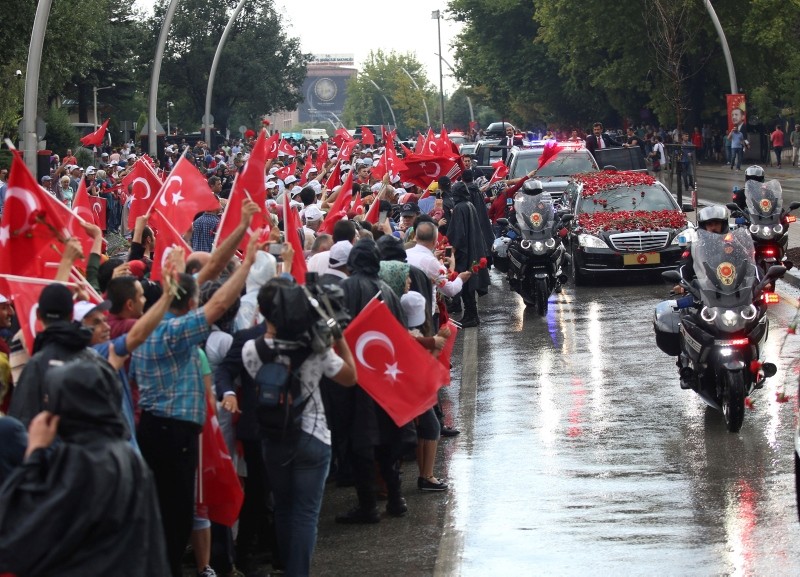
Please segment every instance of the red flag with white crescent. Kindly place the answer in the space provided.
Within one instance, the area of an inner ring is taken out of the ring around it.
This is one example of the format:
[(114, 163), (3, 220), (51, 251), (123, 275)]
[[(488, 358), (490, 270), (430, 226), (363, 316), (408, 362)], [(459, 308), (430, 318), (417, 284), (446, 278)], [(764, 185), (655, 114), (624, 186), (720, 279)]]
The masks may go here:
[(352, 321), (343, 333), (357, 364), (358, 384), (382, 407), (398, 426), (403, 426), (436, 404), (439, 389), (449, 382), (449, 371), (411, 336), (408, 331), (392, 314), (386, 304), (374, 298)]
[(181, 156), (153, 201), (151, 210), (158, 209), (162, 216), (167, 219), (174, 228), (182, 233), (187, 231), (192, 225), (195, 215), (202, 212), (218, 210), (220, 206), (219, 201), (208, 186), (208, 181), (193, 164), (187, 161), (185, 156)]
[(99, 146), (103, 144), (105, 137), (107, 129), (108, 124), (110, 119), (106, 119), (103, 123), (99, 128), (92, 133), (81, 138), (80, 141), (85, 147)]
[(353, 170), (349, 170), (346, 178), (340, 189), (338, 194), (326, 216), (318, 230), (318, 234), (323, 233), (332, 234), (334, 225), (345, 216), (352, 200), (353, 178)]
[(166, 217), (160, 213), (159, 209), (155, 209), (150, 217), (149, 222), (156, 231), (156, 240), (154, 256), (150, 275), (150, 279), (156, 281), (161, 281), (161, 272), (166, 259), (173, 248), (178, 247), (184, 249), (186, 258), (192, 252), (191, 248), (186, 242), (178, 231), (174, 228)]
[(490, 179), (489, 184), (492, 184), (506, 177), (509, 171), (508, 166), (504, 163), (502, 159), (500, 159), (490, 164), (495, 168), (495, 169)]
[(297, 156), (297, 152), (292, 146), (289, 142), (284, 139), (281, 139), (278, 148), (278, 153), (282, 152), (288, 156), (293, 157)]
[(457, 161), (449, 157), (421, 155), (413, 155), (412, 157), (408, 157), (403, 160), (407, 168), (400, 172), (401, 178), (405, 181), (411, 182), (422, 188), (426, 188), (434, 181), (443, 176), (447, 176), (457, 173), (459, 167)]
[(266, 150), (266, 157), (268, 160), (277, 158), (278, 154), (278, 149), (280, 141), (280, 134), (276, 131), (267, 139), (265, 144)]
[(133, 170), (126, 175), (122, 180), (122, 186), (127, 194), (129, 185), (131, 188), (131, 203), (129, 208), (127, 225), (129, 230), (133, 230), (135, 226), (135, 222), (138, 217), (146, 214), (155, 197), (163, 185), (163, 182), (153, 169), (152, 165), (145, 161), (141, 163), (137, 161), (134, 165)]
[(375, 145), (375, 137), (371, 130), (367, 126), (362, 126), (362, 133), (361, 140), (364, 145)]
[(318, 172), (321, 172), (326, 163), (328, 159), (328, 146), (327, 142), (323, 142), (319, 147), (317, 151), (317, 155), (316, 166)]

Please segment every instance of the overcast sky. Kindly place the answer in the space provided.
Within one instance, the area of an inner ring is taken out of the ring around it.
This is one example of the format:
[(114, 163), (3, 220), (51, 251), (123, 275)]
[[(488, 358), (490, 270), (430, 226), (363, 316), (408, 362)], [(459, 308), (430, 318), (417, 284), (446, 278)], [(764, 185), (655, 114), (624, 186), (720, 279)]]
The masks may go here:
[[(287, 29), (287, 35), (300, 38), (302, 51), (315, 54), (353, 54), (357, 69), (372, 50), (382, 49), (387, 52), (393, 50), (399, 53), (413, 52), (427, 70), (429, 82), (438, 88), (439, 82), (437, 21), (431, 17), (432, 11), (439, 9), (444, 17), (445, 1), (405, 0), (396, 3), (341, 0), (334, 2), (327, 0), (275, 0), (275, 5), (283, 16)], [(461, 26), (443, 18), (441, 22), (441, 44), (444, 57), (451, 65), (455, 65), (451, 45)], [(457, 86), (447, 66), (443, 64), (444, 86), (445, 93), (452, 93)], [(136, 0), (134, 4), (151, 12), (155, 0)]]

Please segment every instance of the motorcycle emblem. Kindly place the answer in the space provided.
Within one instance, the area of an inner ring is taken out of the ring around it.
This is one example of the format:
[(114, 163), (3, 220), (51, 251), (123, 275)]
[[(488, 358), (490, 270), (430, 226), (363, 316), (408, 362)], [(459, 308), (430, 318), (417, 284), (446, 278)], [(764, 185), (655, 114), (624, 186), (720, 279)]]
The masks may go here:
[(768, 199), (764, 198), (760, 200), (759, 205), (760, 208), (763, 213), (767, 213), (771, 211), (772, 207), (772, 202)]
[(728, 286), (732, 285), (735, 279), (736, 275), (736, 269), (731, 263), (727, 262), (723, 262), (716, 268), (717, 276), (724, 286)]
[(531, 223), (534, 227), (538, 227), (541, 225), (542, 221), (542, 217), (540, 213), (535, 212), (531, 214), (530, 219)]

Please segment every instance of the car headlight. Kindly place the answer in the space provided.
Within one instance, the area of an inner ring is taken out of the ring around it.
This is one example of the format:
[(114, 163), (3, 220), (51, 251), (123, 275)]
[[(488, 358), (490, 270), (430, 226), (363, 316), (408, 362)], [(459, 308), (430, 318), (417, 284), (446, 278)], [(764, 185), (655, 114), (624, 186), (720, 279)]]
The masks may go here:
[(579, 246), (586, 248), (608, 248), (608, 245), (600, 238), (596, 236), (588, 234), (579, 234), (578, 236)]
[(770, 238), (773, 236), (773, 232), (770, 226), (763, 226), (760, 232), (760, 236), (764, 237), (765, 238)]

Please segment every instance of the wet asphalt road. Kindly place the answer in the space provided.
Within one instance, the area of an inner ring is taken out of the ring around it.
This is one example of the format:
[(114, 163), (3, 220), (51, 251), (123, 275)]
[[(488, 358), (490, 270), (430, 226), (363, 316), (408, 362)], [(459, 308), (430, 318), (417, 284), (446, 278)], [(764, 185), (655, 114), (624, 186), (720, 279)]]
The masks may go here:
[(436, 470), (453, 485), (447, 494), (421, 494), (415, 490), (416, 465), (404, 463), (404, 486), (411, 512), (403, 519), (384, 518), (378, 526), (336, 526), (332, 517), (355, 502), (353, 489), (328, 487), (323, 508), (313, 575), (773, 575), (800, 575), (800, 531), (794, 499), (793, 449), (794, 403), (776, 403), (775, 390), (785, 382), (796, 383), (798, 337), (790, 337), (781, 348), (794, 309), (785, 302), (771, 309), (771, 330), (766, 355), (780, 370), (755, 397), (740, 434), (727, 433), (722, 415), (706, 407), (693, 392), (680, 390), (674, 360), (656, 348), (651, 324), (654, 305), (668, 296), (665, 284), (568, 288), (552, 298), (546, 319), (528, 313), (497, 272), (493, 272), (493, 289), (480, 303), (482, 326), (462, 332), (454, 356), (454, 384), (444, 392), (445, 407), (463, 434), (441, 442)]

